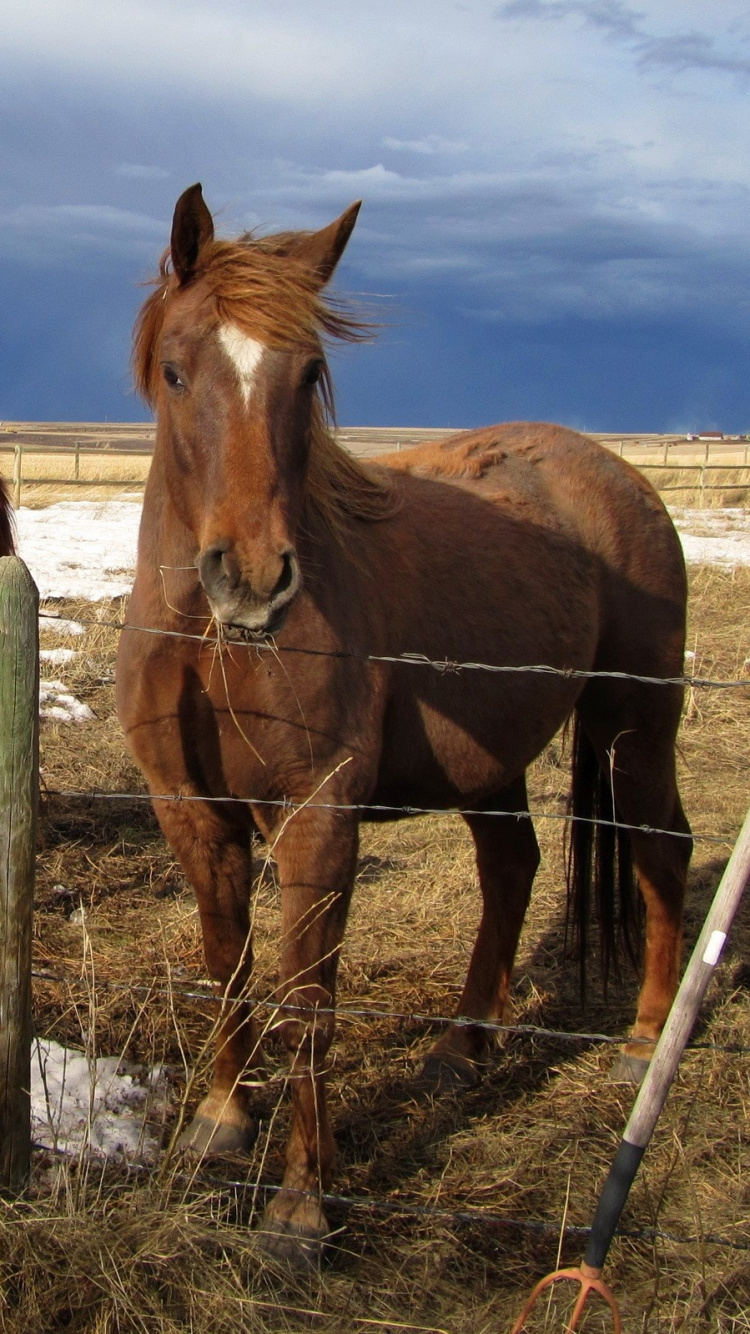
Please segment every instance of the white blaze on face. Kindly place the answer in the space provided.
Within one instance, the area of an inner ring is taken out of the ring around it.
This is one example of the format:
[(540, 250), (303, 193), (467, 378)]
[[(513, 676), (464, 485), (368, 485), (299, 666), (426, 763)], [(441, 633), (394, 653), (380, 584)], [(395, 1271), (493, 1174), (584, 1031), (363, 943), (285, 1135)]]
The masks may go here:
[(220, 345), (230, 360), (237, 374), (245, 404), (249, 402), (257, 370), (260, 364), (265, 348), (263, 344), (244, 333), (234, 325), (221, 325), (218, 331)]

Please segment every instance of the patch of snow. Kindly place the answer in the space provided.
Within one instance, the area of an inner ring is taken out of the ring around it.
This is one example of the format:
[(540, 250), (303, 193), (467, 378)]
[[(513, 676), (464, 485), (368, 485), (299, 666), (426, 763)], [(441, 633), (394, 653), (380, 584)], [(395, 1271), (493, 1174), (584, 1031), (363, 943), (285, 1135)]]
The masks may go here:
[(93, 1061), (83, 1052), (65, 1048), (53, 1040), (36, 1038), (32, 1044), (31, 1063), (31, 1104), (32, 1138), (36, 1144), (70, 1154), (153, 1162), (159, 1150), (159, 1137), (147, 1128), (147, 1113), (164, 1110), (166, 1098), (166, 1083), (162, 1066), (153, 1067), (142, 1076), (127, 1072), (118, 1057), (101, 1057)]
[(39, 654), (40, 661), (49, 663), (53, 665), (61, 665), (71, 661), (78, 656), (76, 649), (62, 648), (40, 649)]
[(750, 512), (744, 509), (732, 508), (709, 510), (674, 508), (671, 514), (681, 540), (687, 564), (713, 564), (723, 566), (750, 566)]
[(109, 501), (102, 503), (86, 501), (65, 501), (37, 510), (21, 508), (16, 513), (19, 553), (28, 566), (39, 590), (40, 598), (77, 598), (93, 601), (125, 594), (130, 591), (135, 565), (140, 506), (127, 501)]
[(89, 706), (79, 700), (69, 692), (63, 682), (56, 680), (40, 681), (40, 717), (54, 719), (65, 722), (81, 722), (93, 720), (95, 716)]

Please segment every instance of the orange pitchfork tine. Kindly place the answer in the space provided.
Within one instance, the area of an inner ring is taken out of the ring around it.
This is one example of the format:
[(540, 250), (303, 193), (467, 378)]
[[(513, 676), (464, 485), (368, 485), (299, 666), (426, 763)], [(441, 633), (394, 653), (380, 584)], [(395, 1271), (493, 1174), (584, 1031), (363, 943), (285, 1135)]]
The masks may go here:
[(544, 1278), (536, 1285), (510, 1333), (520, 1334), (541, 1293), (559, 1281), (571, 1280), (579, 1284), (580, 1290), (564, 1334), (576, 1331), (589, 1295), (598, 1292), (612, 1312), (615, 1334), (620, 1334), (622, 1327), (619, 1311), (614, 1296), (600, 1277), (612, 1239), (638, 1168), (665, 1101), (680, 1060), (750, 875), (750, 814), (749, 810), (715, 895), (640, 1089), (630, 1117), (599, 1199), (583, 1261), (579, 1268), (558, 1270)]
[(599, 1277), (600, 1271), (590, 1268), (583, 1260), (579, 1268), (561, 1269), (547, 1276), (538, 1282), (525, 1304), (510, 1334), (517, 1334), (524, 1329), (526, 1319), (543, 1291), (559, 1281), (569, 1280), (580, 1284), (580, 1291), (569, 1321), (565, 1327), (565, 1334), (571, 1334), (578, 1329), (578, 1324), (589, 1295), (592, 1291), (598, 1293), (608, 1305), (612, 1313), (615, 1334), (621, 1334), (622, 1324), (616, 1300), (608, 1287)]

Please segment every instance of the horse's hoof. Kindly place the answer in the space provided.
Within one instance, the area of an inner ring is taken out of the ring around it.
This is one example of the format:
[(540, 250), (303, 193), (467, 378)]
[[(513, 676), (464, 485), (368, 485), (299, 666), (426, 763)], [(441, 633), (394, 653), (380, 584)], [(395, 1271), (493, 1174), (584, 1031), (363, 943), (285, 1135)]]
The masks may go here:
[(650, 1063), (647, 1059), (622, 1052), (612, 1069), (610, 1075), (611, 1082), (621, 1083), (639, 1086), (642, 1082), (649, 1067)]
[(321, 1214), (322, 1223), (312, 1226), (308, 1223), (299, 1223), (291, 1219), (277, 1219), (268, 1208), (256, 1233), (260, 1250), (266, 1258), (300, 1274), (314, 1274), (319, 1271), (323, 1255), (325, 1240), (329, 1232), (327, 1224)]
[(445, 1094), (458, 1093), (476, 1086), (480, 1080), (480, 1075), (477, 1065), (466, 1058), (454, 1055), (432, 1053), (427, 1055), (414, 1083), (414, 1089), (417, 1097), (438, 1097)]
[(176, 1146), (177, 1150), (195, 1157), (207, 1157), (247, 1153), (251, 1147), (257, 1132), (255, 1124), (248, 1116), (242, 1124), (231, 1122), (218, 1122), (209, 1117), (198, 1112), (178, 1138)]

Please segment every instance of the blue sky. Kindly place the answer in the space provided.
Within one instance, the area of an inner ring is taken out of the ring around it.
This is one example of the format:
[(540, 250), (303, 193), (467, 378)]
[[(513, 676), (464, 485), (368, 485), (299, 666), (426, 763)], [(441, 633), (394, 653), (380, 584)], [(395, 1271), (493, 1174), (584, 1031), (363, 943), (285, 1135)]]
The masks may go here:
[(129, 388), (128, 359), (132, 320), (168, 235), (174, 201), (186, 186), (199, 179), (221, 231), (321, 226), (360, 196), (364, 207), (338, 275), (338, 288), (365, 295), (385, 325), (377, 342), (332, 357), (342, 424), (471, 425), (513, 418), (550, 419), (593, 430), (750, 429), (750, 2), (717, 0), (356, 0), (30, 0), (4, 9), (0, 41), (0, 419), (127, 420), (147, 415)]

